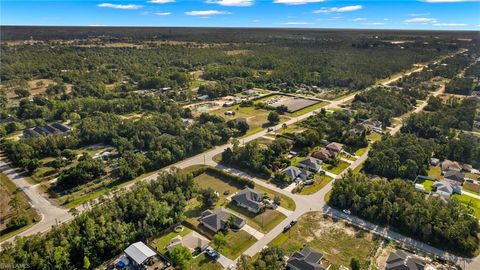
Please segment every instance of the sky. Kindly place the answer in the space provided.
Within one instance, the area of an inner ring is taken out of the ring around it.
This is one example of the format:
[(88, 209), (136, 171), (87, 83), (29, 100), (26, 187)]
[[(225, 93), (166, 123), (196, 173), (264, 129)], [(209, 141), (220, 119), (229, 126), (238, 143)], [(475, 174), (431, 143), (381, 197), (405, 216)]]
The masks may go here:
[(184, 26), (207, 27), (277, 27), (310, 28), (355, 28), (378, 29), (423, 29), (446, 30), (480, 30), (480, 0), (405, 0), (399, 1), (377, 0), (355, 1), (313, 0), (143, 0), (120, 1), (110, 0), (71, 0), (67, 1), (51, 0), (0, 0), (0, 25), (44, 25), (67, 26)]

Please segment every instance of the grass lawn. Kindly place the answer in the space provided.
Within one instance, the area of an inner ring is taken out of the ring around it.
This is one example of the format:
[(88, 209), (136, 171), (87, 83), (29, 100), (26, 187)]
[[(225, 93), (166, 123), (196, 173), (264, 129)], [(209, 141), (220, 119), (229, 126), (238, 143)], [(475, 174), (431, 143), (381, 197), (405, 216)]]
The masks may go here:
[(364, 154), (368, 149), (368, 147), (366, 147), (358, 149), (355, 153), (356, 156), (360, 156)]
[(223, 269), (223, 268), (220, 263), (210, 259), (211, 258), (206, 257), (205, 253), (202, 253), (193, 259), (190, 265), (191, 269), (202, 270), (219, 270)]
[(354, 171), (352, 172), (359, 173), (363, 170), (363, 163), (360, 164), (352, 170)]
[(440, 167), (434, 166), (429, 167), (428, 176), (433, 178), (437, 180), (441, 180), (442, 176), (442, 172)]
[(459, 200), (463, 205), (468, 206), (474, 211), (474, 215), (478, 218), (476, 219), (480, 219), (480, 200), (466, 195), (464, 194), (458, 195), (460, 194), (457, 194), (453, 195), (453, 197)]
[(315, 193), (321, 189), (331, 181), (332, 181), (332, 178), (326, 175), (322, 175), (316, 174), (314, 177), (315, 184), (309, 186), (305, 186), (299, 193), (299, 194), (304, 195), (309, 195)]
[(462, 191), (463, 190), (479, 195), (480, 193), (478, 184), (467, 182), (465, 182), (462, 187)]
[(329, 190), (325, 195), (324, 198), (324, 202), (328, 203), (330, 199), (332, 191), (333, 190)]
[(316, 249), (324, 254), (324, 258), (330, 262), (337, 270), (340, 265), (349, 266), (350, 261), (353, 257), (357, 257), (361, 263), (361, 269), (368, 269), (370, 260), (374, 255), (379, 246), (380, 242), (375, 235), (351, 226), (341, 221), (338, 221), (324, 215), (320, 212), (314, 212), (306, 214), (299, 218), (297, 225), (293, 226), (288, 232), (280, 234), (267, 246), (278, 246), (283, 248), (288, 256), (295, 251), (300, 250), (305, 244)]
[(181, 232), (177, 233), (173, 231), (172, 231), (162, 236), (151, 241), (150, 245), (155, 248), (158, 252), (163, 254), (167, 252), (166, 248), (170, 243), (171, 239), (172, 239), (177, 236), (184, 236), (191, 232), (192, 230), (183, 226), (182, 225), (183, 230)]
[(330, 103), (326, 102), (322, 101), (322, 102), (317, 103), (299, 110), (289, 114), (290, 115), (294, 117), (296, 117), (310, 112), (321, 108), (325, 106)]
[(294, 211), (296, 207), (294, 200), (287, 196), (282, 194), (280, 194), (268, 188), (258, 185), (256, 185), (254, 189), (258, 191), (263, 193), (267, 193), (270, 198), (272, 198), (276, 195), (279, 195), (281, 199), (280, 202), (280, 206), (288, 210)]
[(418, 183), (419, 184), (423, 185), (425, 189), (425, 190), (430, 191), (432, 190), (432, 185), (437, 181), (427, 180), (429, 179), (425, 179), (423, 180), (419, 180)]
[(245, 219), (247, 224), (253, 228), (264, 233), (268, 232), (281, 222), (281, 221), (287, 217), (278, 211), (270, 209), (267, 209), (263, 212), (259, 214), (254, 214), (243, 208), (238, 206), (232, 202), (228, 204), (228, 208), (236, 214), (241, 217)]
[[(215, 175), (205, 172), (194, 178), (194, 182), (201, 188), (211, 188), (216, 191), (217, 191), (219, 195), (219, 199), (215, 205), (215, 208), (226, 206), (228, 204), (227, 197), (241, 190), (243, 187), (242, 185), (235, 181)], [(228, 192), (228, 195), (224, 195), (224, 192)]]
[(229, 231), (226, 236), (226, 240), (227, 244), (220, 252), (227, 257), (233, 260), (240, 256), (246, 249), (256, 242), (256, 238), (242, 230), (236, 231), (238, 232)]
[(368, 136), (367, 138), (373, 141), (374, 142), (379, 141), (377, 140), (381, 139), (382, 135), (374, 131), (372, 131)]
[(347, 168), (350, 164), (350, 163), (340, 160), (337, 166), (333, 167), (332, 165), (324, 163), (323, 165), (322, 163), (322, 169), (332, 173), (334, 174), (338, 174), (340, 173)]

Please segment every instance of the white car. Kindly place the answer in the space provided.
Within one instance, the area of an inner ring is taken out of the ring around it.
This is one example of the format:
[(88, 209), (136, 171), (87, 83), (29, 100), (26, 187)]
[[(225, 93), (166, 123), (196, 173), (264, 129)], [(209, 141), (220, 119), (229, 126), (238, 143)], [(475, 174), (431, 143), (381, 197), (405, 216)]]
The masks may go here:
[(343, 209), (345, 210), (342, 210), (342, 212), (348, 215), (352, 214), (351, 213), (351, 211), (347, 209)]

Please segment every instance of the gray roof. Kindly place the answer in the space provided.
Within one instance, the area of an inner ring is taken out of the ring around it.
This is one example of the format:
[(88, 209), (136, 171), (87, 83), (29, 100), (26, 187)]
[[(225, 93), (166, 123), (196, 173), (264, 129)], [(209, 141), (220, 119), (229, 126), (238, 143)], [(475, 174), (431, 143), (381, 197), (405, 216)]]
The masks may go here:
[(310, 173), (295, 166), (290, 166), (282, 170), (282, 173), (287, 174), (285, 175), (289, 176), (292, 181), (298, 178), (306, 179)]
[(287, 264), (298, 269), (305, 270), (323, 270), (324, 268), (320, 265), (320, 261), (323, 257), (323, 254), (309, 247), (304, 247), (301, 251), (293, 253), (291, 257), (288, 259)]
[(445, 172), (444, 177), (445, 178), (447, 179), (456, 181), (461, 182), (463, 183), (465, 175), (462, 173), (457, 171), (451, 170), (449, 170)]
[(211, 227), (215, 229), (215, 231), (222, 230), (224, 229), (225, 223), (230, 219), (228, 218), (232, 217), (232, 221), (231, 225), (238, 228), (242, 227), (242, 226), (245, 221), (242, 219), (225, 210), (224, 208), (220, 208), (213, 211), (207, 210), (202, 213), (202, 217), (200, 220), (201, 222), (207, 224)]
[(315, 170), (319, 170), (321, 168), (322, 160), (312, 157), (308, 157), (299, 162), (299, 164), (301, 164), (307, 167)]
[(131, 244), (126, 250), (125, 248), (125, 253), (133, 260), (138, 264), (142, 264), (145, 260), (157, 254), (156, 253), (156, 252), (146, 245), (145, 243), (141, 242), (137, 242), (133, 244)]
[(254, 209), (259, 210), (263, 207), (262, 200), (262, 194), (250, 188), (245, 188), (233, 196), (232, 195), (232, 200), (236, 202), (247, 206)]
[(453, 192), (453, 188), (451, 184), (447, 182), (443, 181), (439, 181), (441, 182), (436, 182), (431, 186), (434, 187), (435, 187), (437, 192), (441, 191), (442, 192), (450, 194), (454, 193)]
[(391, 253), (390, 254), (387, 260), (385, 269), (388, 270), (423, 270), (425, 266), (425, 261), (418, 257), (417, 257), (410, 253), (402, 250), (397, 250)]

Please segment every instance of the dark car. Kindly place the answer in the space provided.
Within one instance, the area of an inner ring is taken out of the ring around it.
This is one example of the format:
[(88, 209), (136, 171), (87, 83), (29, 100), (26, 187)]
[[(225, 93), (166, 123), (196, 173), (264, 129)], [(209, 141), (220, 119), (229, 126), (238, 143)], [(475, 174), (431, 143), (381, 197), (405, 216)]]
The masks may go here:
[(297, 220), (295, 219), (290, 222), (290, 226), (294, 226), (297, 222)]
[(220, 257), (219, 253), (214, 250), (210, 248), (207, 248), (205, 251), (206, 255), (211, 258), (215, 260), (219, 258)]
[(292, 226), (289, 224), (283, 228), (283, 232), (285, 232), (289, 230)]

